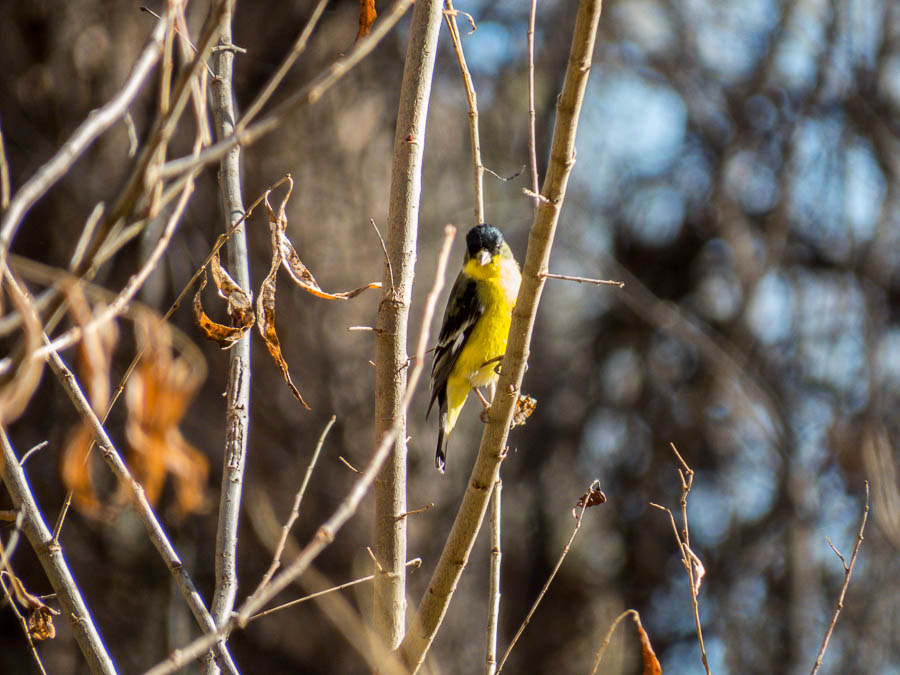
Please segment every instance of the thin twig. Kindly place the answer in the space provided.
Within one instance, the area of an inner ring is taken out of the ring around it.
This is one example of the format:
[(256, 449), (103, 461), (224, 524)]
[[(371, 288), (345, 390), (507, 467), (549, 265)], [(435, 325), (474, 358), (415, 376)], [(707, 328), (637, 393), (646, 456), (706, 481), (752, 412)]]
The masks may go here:
[(544, 281), (538, 275), (547, 268), (567, 184), (574, 162), (576, 129), (590, 70), (602, 3), (598, 0), (581, 0), (577, 13), (563, 88), (558, 99), (551, 158), (543, 188), (548, 199), (538, 207), (529, 234), (529, 241), (523, 268), (523, 279), (513, 312), (507, 347), (489, 420), (484, 429), (476, 461), (454, 523), (434, 572), (401, 647), (405, 662), (413, 673), (420, 668), (440, 626), (468, 560), (488, 506), (490, 495), (504, 457), (507, 438), (525, 371), (526, 360)]
[(358, 473), (362, 473), (346, 459), (342, 455), (337, 458), (349, 469), (355, 473), (360, 474)]
[(290, 516), (284, 525), (270, 565), (253, 594), (259, 593), (269, 582), (281, 564), (281, 558), (291, 529), (299, 516), (300, 506), (326, 437), (337, 419), (333, 414), (321, 433), (298, 491), (295, 498)]
[[(337, 532), (355, 513), (362, 499), (368, 491), (385, 460), (397, 435), (403, 431), (403, 425), (398, 423), (381, 441), (368, 465), (345, 498), (293, 562), (280, 573), (257, 595), (250, 596), (225, 625), (214, 632), (200, 637), (186, 646), (171, 653), (169, 657), (148, 671), (146, 675), (164, 675), (174, 672), (187, 663), (201, 655), (211, 646), (237, 628), (245, 626), (250, 617), (261, 609), (306, 570), (314, 559), (332, 542)], [(439, 295), (444, 285), (447, 262), (455, 229), (448, 224), (445, 228), (445, 237), (438, 261), (434, 284), (427, 297), (416, 352), (417, 358), (408, 380), (407, 390), (403, 400), (404, 413), (408, 409), (424, 366), (424, 357), (430, 333), (430, 327)]]
[(31, 448), (25, 453), (19, 461), (20, 466), (24, 466), (25, 463), (30, 456), (48, 445), (50, 441), (44, 440)]
[(844, 579), (837, 603), (814, 664), (810, 675), (815, 675), (822, 664), (825, 652), (843, 606), (844, 600), (849, 584), (855, 562), (864, 538), (864, 532), (869, 511), (869, 488), (868, 481), (865, 481), (865, 504), (857, 539), (848, 565), (843, 556), (832, 546), (832, 548), (840, 559), (844, 568)]
[[(30, 650), (38, 668), (43, 675), (47, 675), (47, 672), (43, 664), (35, 645), (26, 619), (19, 609), (18, 605), (15, 601), (13, 593), (7, 586), (5, 580), (6, 572), (0, 572), (0, 584), (7, 599), (8, 604), (19, 621), (22, 627), (23, 632), (29, 644)], [(4, 566), (8, 561), (4, 560)], [(11, 575), (13, 573), (7, 572)]]
[(412, 0), (397, 0), (394, 6), (379, 18), (371, 33), (357, 42), (347, 55), (342, 57), (309, 83), (283, 101), (268, 114), (252, 124), (248, 124), (242, 119), (237, 125), (234, 133), (209, 147), (197, 156), (190, 156), (172, 160), (159, 169), (157, 178), (169, 178), (178, 176), (218, 161), (233, 147), (239, 144), (246, 147), (275, 129), (301, 105), (316, 103), (324, 93), (369, 54), (402, 17), (412, 4)]
[(502, 480), (498, 479), (494, 486), (492, 499), (491, 522), (491, 549), (489, 581), (487, 641), (485, 671), (487, 675), (494, 675), (497, 668), (497, 646), (501, 591), (500, 586), (500, 578), (502, 554), (501, 541), (501, 512)]
[(131, 103), (140, 91), (150, 72), (161, 56), (162, 44), (166, 32), (167, 22), (160, 18), (125, 83), (112, 99), (103, 106), (91, 112), (86, 119), (48, 162), (43, 165), (12, 197), (0, 223), (0, 271), (5, 266), (11, 240), (22, 219), (30, 208), (67, 172), (86, 149), (103, 133), (124, 115)]
[[(185, 600), (201, 628), (208, 633), (216, 631), (215, 624), (200, 595), (146, 497), (143, 488), (133, 477), (80, 387), (75, 377), (56, 352), (50, 352), (49, 366), (61, 383), (76, 409), (92, 431), (96, 443), (106, 463), (129, 493), (134, 507), (147, 530), (149, 538), (159, 553), (176, 582)], [(216, 656), (220, 667), (235, 675), (237, 670), (224, 644), (216, 644)]]
[(678, 451), (674, 443), (670, 443), (670, 447), (683, 468), (678, 469), (682, 489), (680, 499), (683, 528), (680, 534), (671, 510), (651, 501), (650, 505), (668, 513), (671, 525), (682, 556), (682, 561), (688, 573), (693, 613), (702, 662), (707, 674), (711, 675), (702, 632), (702, 627), (699, 615), (699, 604), (698, 595), (703, 572), (699, 559), (690, 547), (689, 524), (687, 514), (687, 497), (692, 487), (694, 472), (687, 464)]
[(5, 211), (9, 205), (10, 197), (10, 182), (8, 161), (6, 155), (4, 137), (0, 127), (0, 212)]
[(580, 283), (586, 283), (598, 285), (606, 285), (615, 286), (621, 288), (625, 286), (624, 282), (609, 280), (604, 280), (574, 276), (554, 274), (547, 272), (541, 273), (541, 277), (545, 279), (550, 278), (555, 279), (572, 281)]
[(30, 358), (43, 359), (50, 353), (65, 349), (77, 343), (85, 332), (95, 330), (99, 327), (105, 325), (120, 314), (131, 301), (151, 274), (157, 269), (159, 260), (167, 249), (175, 230), (180, 222), (182, 214), (193, 191), (194, 183), (191, 179), (185, 187), (178, 203), (169, 218), (162, 233), (153, 250), (137, 273), (131, 276), (123, 289), (119, 292), (114, 301), (110, 303), (99, 313), (83, 326), (75, 326), (34, 352)]
[(630, 615), (633, 617), (636, 622), (640, 625), (640, 620), (638, 612), (633, 609), (628, 609), (621, 613), (614, 621), (609, 628), (597, 652), (591, 671), (591, 675), (595, 675), (598, 669), (604, 653), (616, 628), (623, 619)]
[(279, 67), (247, 109), (240, 121), (239, 128), (245, 128), (257, 115), (273, 94), (298, 58), (304, 51), (312, 34), (328, 3), (328, 0), (319, 0), (310, 17), (291, 49), (285, 57)]
[(395, 293), (394, 277), (392, 264), (383, 238), (378, 228), (374, 218), (370, 218), (370, 222), (374, 229), (381, 245), (384, 255), (386, 264), (390, 274), (390, 281), (391, 295), (393, 296)]
[[(542, 588), (499, 663), (495, 673), (499, 674), (502, 670), (513, 648), (529, 623), (536, 610), (546, 593), (559, 570), (570, 549), (572, 544), (582, 525), (584, 514), (588, 506), (587, 500), (586, 500), (576, 518), (576, 523), (572, 533), (561, 554), (557, 561), (555, 566)], [(588, 489), (588, 492), (592, 492), (595, 487), (599, 485), (599, 481), (594, 481)]]
[(13, 450), (5, 428), (0, 427), (0, 464), (3, 481), (16, 508), (24, 513), (23, 529), (49, 580), (69, 621), (75, 639), (93, 673), (116, 674), (116, 668), (105, 647), (66, 561), (62, 547), (54, 542), (28, 484), (26, 476)]
[(474, 85), (467, 65), (462, 46), (456, 19), (456, 11), (453, 7), (452, 0), (445, 0), (446, 11), (444, 15), (451, 37), (467, 96), (471, 147), (474, 177), (475, 224), (485, 222), (483, 190), (483, 179), (484, 169), (481, 156), (477, 101)]
[(539, 194), (540, 188), (537, 164), (536, 143), (536, 123), (535, 90), (534, 78), (535, 74), (534, 57), (534, 39), (536, 16), (536, 0), (531, 0), (527, 37), (528, 49), (528, 99), (529, 121), (529, 152), (531, 175), (531, 191), (533, 195), (534, 209), (536, 211), (540, 202)]
[[(372, 581), (376, 577), (375, 573), (367, 576), (317, 592), (302, 597), (271, 608), (253, 615), (248, 618), (248, 623), (274, 613), (279, 612), (302, 603), (306, 602), (330, 593), (346, 589), (365, 582)], [(422, 563), (422, 558), (417, 558), (407, 561), (406, 568), (419, 568)]]

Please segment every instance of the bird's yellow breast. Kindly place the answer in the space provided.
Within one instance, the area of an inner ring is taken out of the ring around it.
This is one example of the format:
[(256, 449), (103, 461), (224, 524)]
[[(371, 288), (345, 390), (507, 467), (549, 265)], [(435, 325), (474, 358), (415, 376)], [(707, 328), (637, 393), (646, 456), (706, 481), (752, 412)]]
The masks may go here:
[(516, 300), (521, 279), (518, 266), (514, 259), (495, 256), (491, 263), (481, 266), (474, 259), (467, 262), (465, 268), (466, 274), (482, 281), (477, 288), (479, 301), (486, 310), (474, 327), (465, 347), (462, 351), (454, 368), (454, 375), (465, 377), (471, 386), (486, 386), (497, 380), (498, 361), (494, 361), (505, 353), (513, 308)]

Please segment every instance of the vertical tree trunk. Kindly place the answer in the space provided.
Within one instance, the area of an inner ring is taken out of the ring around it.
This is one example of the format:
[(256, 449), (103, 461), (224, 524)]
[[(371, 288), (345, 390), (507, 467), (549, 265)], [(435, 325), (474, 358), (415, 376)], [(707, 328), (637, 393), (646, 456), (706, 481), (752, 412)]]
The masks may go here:
[[(231, 348), (227, 383), (225, 419), (225, 443), (215, 562), (215, 587), (211, 611), (217, 626), (222, 626), (229, 617), (234, 606), (238, 583), (236, 568), (238, 526), (248, 437), (250, 392), (250, 331)], [(234, 0), (226, 0), (226, 14), (219, 40), (220, 49), (214, 53), (213, 104), (217, 139), (221, 139), (233, 133), (236, 115), (232, 87), (234, 53), (231, 49)], [(225, 220), (224, 228), (227, 232), (244, 214), (240, 170), (240, 146), (235, 146), (222, 159), (219, 176)], [(250, 292), (250, 283), (245, 224), (240, 224), (227, 243), (228, 267), (236, 283), (246, 291)], [(210, 658), (207, 663), (207, 673), (218, 673), (215, 662)]]
[[(407, 385), (407, 331), (414, 273), (426, 121), (442, 6), (440, 0), (420, 0), (415, 4), (403, 76), (395, 139), (386, 248), (388, 256), (383, 277), (383, 290), (376, 326), (375, 444), (394, 426), (398, 417), (404, 415), (401, 403)], [(398, 646), (404, 635), (405, 621), (406, 505), (407, 448), (405, 425), (375, 483), (375, 552), (380, 567), (375, 580), (373, 622), (376, 631), (386, 646), (392, 649)]]

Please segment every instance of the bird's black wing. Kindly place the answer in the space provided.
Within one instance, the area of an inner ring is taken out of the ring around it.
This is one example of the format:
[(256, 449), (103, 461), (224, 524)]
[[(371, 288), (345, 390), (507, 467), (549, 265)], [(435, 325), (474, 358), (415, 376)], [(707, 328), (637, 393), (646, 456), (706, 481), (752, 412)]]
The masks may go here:
[(451, 290), (447, 307), (444, 314), (442, 326), (435, 349), (431, 380), (432, 392), (426, 418), (435, 400), (439, 398), (439, 405), (443, 404), (446, 382), (471, 332), (479, 318), (484, 314), (485, 308), (478, 297), (475, 280), (460, 273)]

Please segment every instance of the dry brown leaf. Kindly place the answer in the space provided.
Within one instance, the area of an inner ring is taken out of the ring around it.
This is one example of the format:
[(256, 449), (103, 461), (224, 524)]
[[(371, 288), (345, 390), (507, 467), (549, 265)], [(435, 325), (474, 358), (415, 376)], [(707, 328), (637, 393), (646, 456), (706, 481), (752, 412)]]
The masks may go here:
[[(118, 340), (118, 329), (114, 321), (98, 324), (91, 330), (84, 329), (95, 317), (104, 311), (105, 305), (99, 304), (92, 310), (79, 284), (65, 288), (70, 314), (74, 323), (83, 329), (83, 337), (77, 349), (79, 372), (93, 410), (99, 415), (104, 415), (110, 399), (110, 370), (113, 350)], [(61, 455), (60, 471), (64, 485), (72, 492), (74, 505), (84, 516), (101, 517), (101, 505), (97, 497), (89, 455), (93, 440), (93, 434), (86, 422), (82, 422), (70, 435)]]
[(375, 5), (375, 0), (360, 0), (360, 5), (359, 28), (356, 40), (369, 35), (372, 26), (377, 16)]
[(11, 271), (7, 271), (4, 280), (13, 307), (21, 314), (24, 334), (24, 347), (22, 359), (16, 366), (15, 374), (0, 387), (0, 424), (7, 425), (21, 416), (38, 385), (43, 370), (44, 360), (31, 358), (32, 353), (41, 346), (42, 325), (33, 304), (22, 290), (25, 286), (13, 278)]
[(275, 328), (275, 294), (278, 269), (280, 265), (280, 253), (276, 250), (273, 254), (273, 259), (269, 274), (263, 282), (257, 300), (258, 329), (271, 355), (281, 369), (285, 380), (297, 400), (308, 410), (310, 409), (292, 380), (287, 364), (282, 354), (278, 337)]
[[(220, 296), (227, 301), (227, 312), (235, 326), (243, 326), (245, 331), (251, 327), (254, 321), (252, 302), (252, 295), (248, 292), (243, 290), (230, 276), (220, 262), (220, 248), (216, 248), (211, 260), (211, 267), (212, 275)], [(225, 235), (220, 235), (217, 245), (224, 243)]]
[(641, 623), (639, 615), (636, 611), (632, 613), (632, 617), (637, 629), (641, 645), (641, 650), (643, 665), (643, 675), (662, 675), (662, 670), (651, 644), (648, 636)]
[(56, 634), (55, 627), (52, 620), (53, 615), (57, 615), (61, 612), (44, 605), (35, 609), (29, 614), (27, 622), (28, 630), (32, 639), (40, 641), (55, 638)]
[(202, 305), (202, 294), (207, 282), (205, 269), (202, 274), (200, 284), (194, 298), (193, 310), (195, 322), (206, 338), (214, 341), (226, 348), (233, 346), (252, 326), (255, 321), (251, 295), (242, 289), (230, 276), (220, 263), (218, 248), (212, 256), (210, 267), (214, 282), (218, 290), (218, 295), (227, 301), (227, 312), (232, 321), (232, 326), (226, 326), (213, 321), (205, 314)]
[(579, 510), (583, 510), (606, 502), (606, 496), (600, 488), (599, 480), (595, 480), (590, 487), (588, 492), (581, 496), (573, 510), (573, 517), (577, 518), (581, 515)]
[(12, 597), (21, 608), (29, 613), (27, 621), (28, 632), (32, 639), (38, 640), (53, 639), (56, 635), (55, 627), (52, 620), (53, 615), (60, 615), (59, 611), (48, 606), (37, 596), (27, 591), (23, 583), (11, 570), (7, 561), (7, 570), (3, 570), (0, 574), (8, 580)]
[(85, 424), (80, 424), (73, 432), (67, 442), (61, 456), (60, 465), (61, 476), (66, 489), (72, 492), (74, 506), (84, 515), (91, 517), (98, 518), (102, 516), (102, 508), (97, 496), (91, 465), (88, 460), (91, 446), (93, 442), (93, 434), (90, 428)]
[[(690, 559), (691, 575), (693, 582), (693, 589), (695, 595), (699, 593), (703, 579), (705, 575), (705, 568), (698, 556), (686, 544), (682, 544), (686, 557)], [(687, 567), (688, 563), (685, 559), (684, 563)]]
[(286, 204), (290, 196), (293, 186), (293, 181), (289, 178), (289, 186), (287, 194), (281, 204), (277, 216), (269, 202), (267, 193), (264, 200), (268, 215), (273, 249), (273, 270), (278, 271), (274, 264), (276, 256), (296, 284), (302, 289), (322, 299), (346, 300), (355, 297), (368, 289), (381, 288), (381, 282), (373, 282), (359, 288), (347, 292), (330, 293), (322, 290), (309, 270), (303, 263), (286, 234), (287, 223)]
[(535, 409), (537, 404), (537, 400), (529, 395), (520, 394), (516, 403), (513, 415), (511, 428), (518, 426), (524, 425)]
[(146, 315), (137, 320), (138, 344), (142, 347), (144, 355), (129, 381), (126, 396), (128, 414), (126, 433), (130, 449), (129, 463), (152, 505), (156, 504), (168, 474), (175, 480), (176, 501), (175, 516), (182, 517), (203, 510), (207, 504), (206, 486), (209, 470), (209, 463), (206, 457), (184, 439), (178, 427), (201, 382), (201, 369), (191, 364), (187, 358), (173, 353), (168, 332), (156, 317)]
[(381, 282), (372, 282), (362, 287), (350, 291), (334, 293), (330, 293), (323, 291), (307, 268), (302, 262), (295, 250), (283, 231), (280, 234), (280, 242), (283, 265), (296, 284), (306, 291), (322, 299), (332, 299), (345, 300), (353, 298), (367, 290), (381, 287)]

